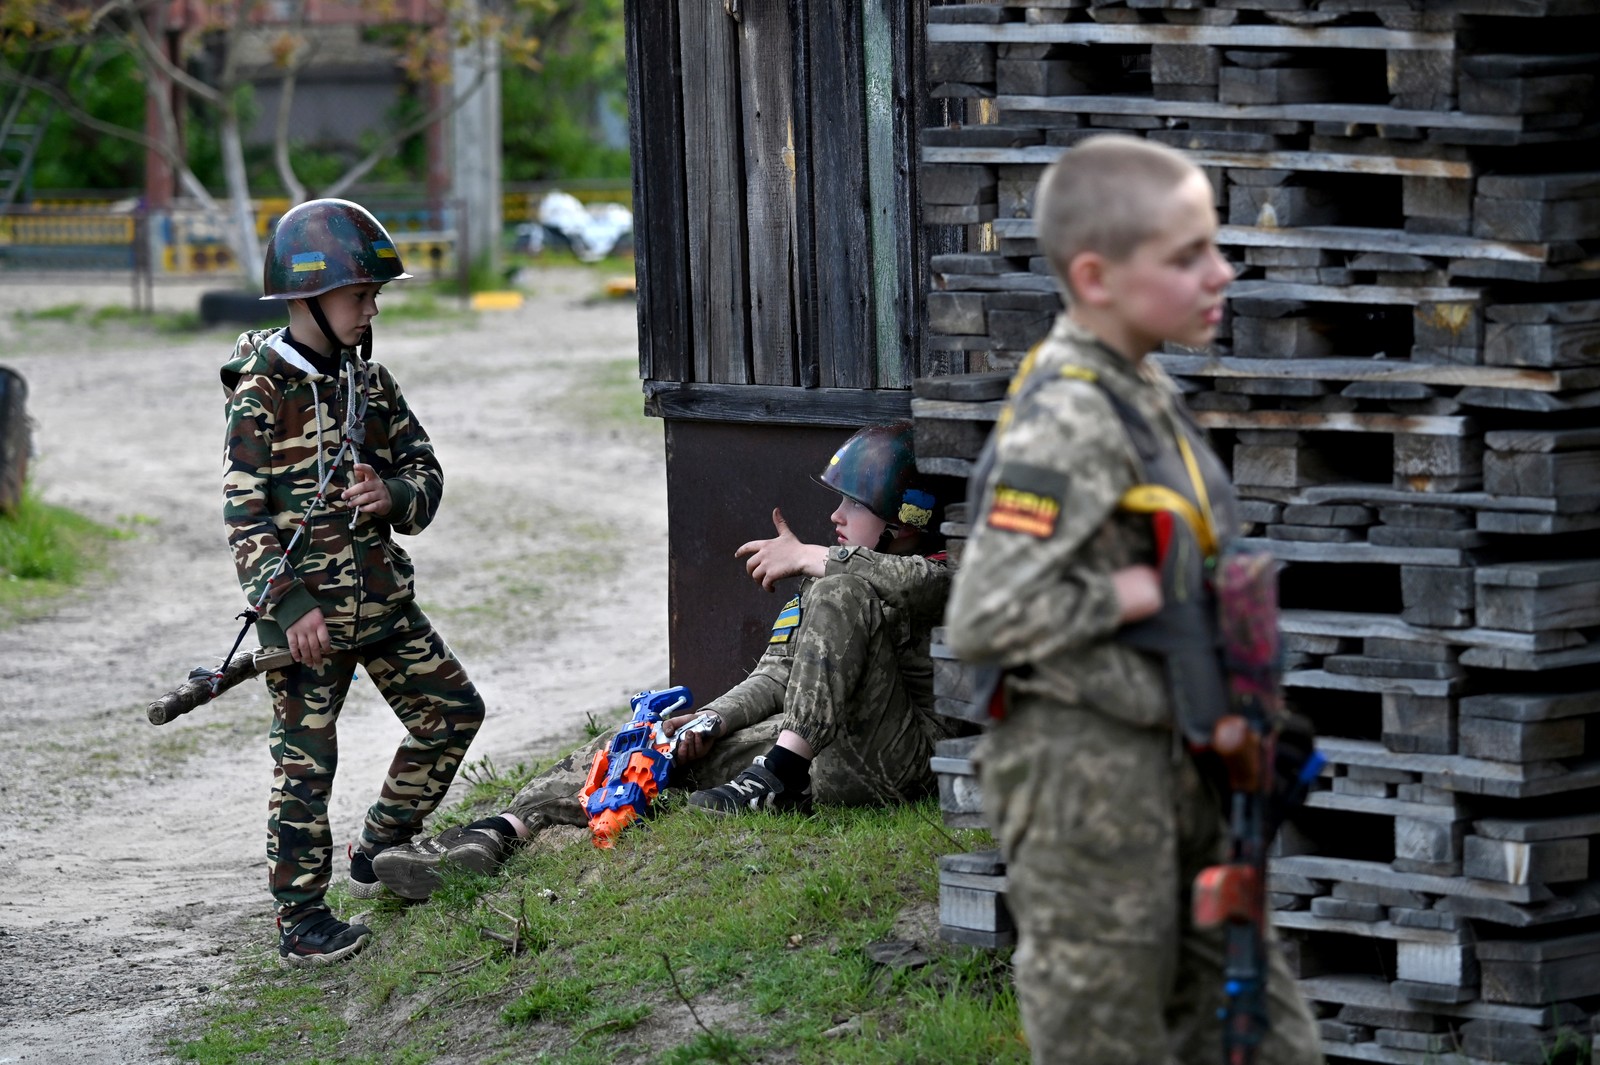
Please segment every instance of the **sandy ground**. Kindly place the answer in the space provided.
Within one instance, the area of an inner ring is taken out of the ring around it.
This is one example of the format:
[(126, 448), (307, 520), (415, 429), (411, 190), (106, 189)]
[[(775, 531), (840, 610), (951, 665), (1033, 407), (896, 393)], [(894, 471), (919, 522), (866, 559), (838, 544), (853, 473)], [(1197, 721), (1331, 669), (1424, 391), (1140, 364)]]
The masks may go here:
[[(130, 537), (108, 544), (104, 568), (41, 618), (0, 625), (0, 1062), (140, 1063), (170, 1061), (162, 1029), (228, 979), (241, 944), (273, 942), (263, 857), (270, 708), (258, 681), (160, 730), (145, 721), (145, 703), (227, 649), (242, 605), (219, 519), (223, 397), (215, 370), (231, 348), (233, 330), (168, 338), (112, 322), (94, 328), (16, 317), (14, 310), (80, 302), (128, 305), (123, 288), (0, 287), (0, 360), (26, 378), (35, 432), (34, 480), (44, 498), (128, 531)], [(417, 562), (420, 600), (468, 666), (491, 710), (468, 758), (509, 765), (530, 750), (575, 737), (587, 714), (615, 714), (632, 692), (666, 679), (666, 511), (661, 426), (639, 415), (633, 304), (593, 301), (601, 275), (575, 270), (532, 276), (533, 297), (519, 310), (451, 320), (380, 320), (376, 356), (392, 368), (433, 439), (447, 475), (443, 510), (433, 527), (406, 545)], [(403, 731), (369, 685), (358, 682), (341, 718), (341, 761), (332, 815), (336, 842), (353, 837)], [(192, 311), (199, 289), (161, 286), (157, 306)]]

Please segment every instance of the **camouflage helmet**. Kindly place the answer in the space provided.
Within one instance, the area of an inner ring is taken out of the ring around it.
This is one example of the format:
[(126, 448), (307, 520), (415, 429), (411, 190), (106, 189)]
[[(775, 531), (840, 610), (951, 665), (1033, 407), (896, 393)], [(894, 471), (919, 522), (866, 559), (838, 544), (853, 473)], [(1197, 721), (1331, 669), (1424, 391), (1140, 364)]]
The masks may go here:
[(292, 208), (279, 219), (268, 245), (263, 262), (263, 299), (306, 299), (351, 284), (387, 282), (412, 277), (404, 269), (397, 249), (384, 227), (365, 208), (347, 200), (326, 198), (308, 201)]
[(915, 466), (912, 425), (908, 421), (885, 426), (869, 426), (858, 431), (837, 450), (820, 476), (815, 478), (819, 483), (865, 506), (874, 514), (892, 526), (906, 527), (921, 532), (928, 532), (937, 506), (936, 497), (922, 485)]

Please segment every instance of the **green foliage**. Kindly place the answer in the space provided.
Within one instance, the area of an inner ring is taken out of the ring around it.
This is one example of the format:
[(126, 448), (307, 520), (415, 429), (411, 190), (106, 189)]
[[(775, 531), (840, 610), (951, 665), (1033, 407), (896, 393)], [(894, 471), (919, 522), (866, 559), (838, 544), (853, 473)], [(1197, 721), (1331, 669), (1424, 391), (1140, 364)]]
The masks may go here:
[[(36, 93), (26, 103), (21, 120), (25, 124), (49, 121), (36, 156), (32, 182), (35, 189), (120, 190), (141, 187), (144, 179), (144, 149), (130, 141), (104, 135), (69, 118)], [(77, 58), (77, 69), (86, 73), (73, 81), (73, 98), (76, 104), (95, 118), (120, 127), (143, 130), (146, 94), (135, 61), (102, 41)], [(75, 49), (56, 48), (50, 58), (59, 64), (71, 60)]]
[(503, 171), (506, 182), (625, 177), (629, 174), (629, 152), (601, 145), (596, 128), (597, 109), (604, 106), (626, 107), (626, 70), (623, 43), (622, 0), (589, 0), (560, 6), (537, 28), (544, 37), (537, 71), (507, 63), (502, 72), (502, 117)]
[(119, 537), (119, 533), (67, 509), (41, 502), (29, 485), (14, 513), (0, 513), (0, 603), (21, 598), (30, 593), (49, 594), (77, 580), (90, 559), (90, 554), (96, 542)]

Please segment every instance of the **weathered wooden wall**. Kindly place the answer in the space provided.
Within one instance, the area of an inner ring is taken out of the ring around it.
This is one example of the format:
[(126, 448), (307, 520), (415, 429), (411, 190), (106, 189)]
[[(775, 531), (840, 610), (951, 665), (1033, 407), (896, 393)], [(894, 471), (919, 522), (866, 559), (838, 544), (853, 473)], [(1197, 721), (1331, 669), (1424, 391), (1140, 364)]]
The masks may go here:
[[(926, 261), (917, 213), (917, 139), (926, 115), (920, 80), (925, 7), (880, 0), (680, 0), (658, 3), (627, 4), (640, 292), (641, 376), (646, 382), (690, 386), (677, 392), (690, 406), (704, 395), (721, 420), (735, 417), (746, 396), (725, 386), (759, 385), (799, 389), (902, 390), (926, 370), (921, 361)], [(771, 418), (762, 401), (751, 417)], [(688, 406), (667, 416), (693, 417)]]

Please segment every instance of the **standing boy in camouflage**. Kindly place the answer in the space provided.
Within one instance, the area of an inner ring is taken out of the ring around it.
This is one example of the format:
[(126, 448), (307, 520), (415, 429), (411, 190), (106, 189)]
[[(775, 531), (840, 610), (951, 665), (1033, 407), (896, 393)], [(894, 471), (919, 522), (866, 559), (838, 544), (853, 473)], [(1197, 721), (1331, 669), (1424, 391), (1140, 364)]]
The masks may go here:
[(363, 667), (408, 731), (351, 852), (351, 892), (359, 898), (378, 894), (371, 856), (411, 838), (445, 794), (484, 715), (483, 702), (455, 656), (414, 601), (412, 563), (392, 534), (417, 534), (433, 520), (442, 495), (442, 474), (427, 436), (388, 370), (371, 360), (371, 326), (381, 285), (408, 277), (386, 231), (365, 209), (348, 201), (325, 199), (298, 205), (281, 218), (265, 254), (264, 298), (289, 301), (288, 329), (243, 333), (221, 375), (228, 394), (224, 517), (241, 583), (250, 606), (261, 610), (257, 632), (264, 647), (287, 646), (296, 664), (265, 674), (275, 710), (270, 742), (275, 765), (267, 828), (269, 885), (277, 904), (281, 960), (288, 965), (323, 964), (351, 956), (363, 947), (371, 931), (336, 919), (323, 900), (330, 879), (332, 843), (327, 806), (336, 767), (336, 720), (356, 669)]
[[(687, 733), (675, 757), (674, 785), (716, 784), (691, 794), (690, 806), (714, 814), (811, 809), (813, 799), (846, 805), (902, 801), (922, 795), (933, 783), (929, 762), (934, 744), (958, 724), (934, 714), (929, 634), (942, 616), (950, 579), (944, 554), (932, 554), (935, 498), (916, 478), (910, 425), (863, 428), (839, 449), (817, 481), (841, 495), (832, 517), (837, 540), (834, 546), (802, 544), (775, 510), (776, 538), (748, 542), (736, 550), (751, 576), (769, 590), (784, 577), (804, 576), (798, 594), (782, 606), (764, 653), (746, 680), (699, 711), (669, 720), (669, 735), (707, 711), (717, 718), (712, 733)], [(527, 784), (506, 812), (382, 854), (373, 863), (381, 880), (400, 895), (423, 899), (437, 886), (442, 861), (488, 873), (503, 861), (508, 843), (552, 824), (586, 825), (587, 818), (578, 795), (595, 752), (610, 747), (610, 731)]]
[[(1200, 170), (1172, 149), (1133, 138), (1104, 135), (1069, 150), (1041, 179), (1035, 213), (1040, 242), (1065, 290), (1068, 309), (1019, 371), (996, 431), (993, 469), (973, 489), (982, 493), (947, 615), (947, 639), (961, 658), (1002, 669), (1004, 717), (986, 735), (980, 756), (984, 804), (1007, 861), (1008, 900), (1020, 932), (1013, 970), (1034, 1062), (1112, 1065), (1215, 1062), (1223, 1049), (1217, 1010), (1224, 1002), (1221, 933), (1194, 928), (1186, 901), (1195, 874), (1221, 859), (1224, 831), (1217, 796), (1184, 748), (1185, 713), (1218, 697), (1171, 667), (1193, 646), (1215, 648), (1214, 633), (1163, 625), (1163, 612), (1205, 591), (1200, 563), (1230, 537), (1237, 521), (1226, 473), (1182, 407), (1169, 381), (1145, 356), (1166, 341), (1199, 348), (1213, 339), (1233, 270), (1218, 252), (1211, 187)], [(1321, 1062), (1316, 1029), (1280, 954), (1273, 948), (1268, 986), (1271, 1028), (1258, 1059), (1272, 1065)]]

